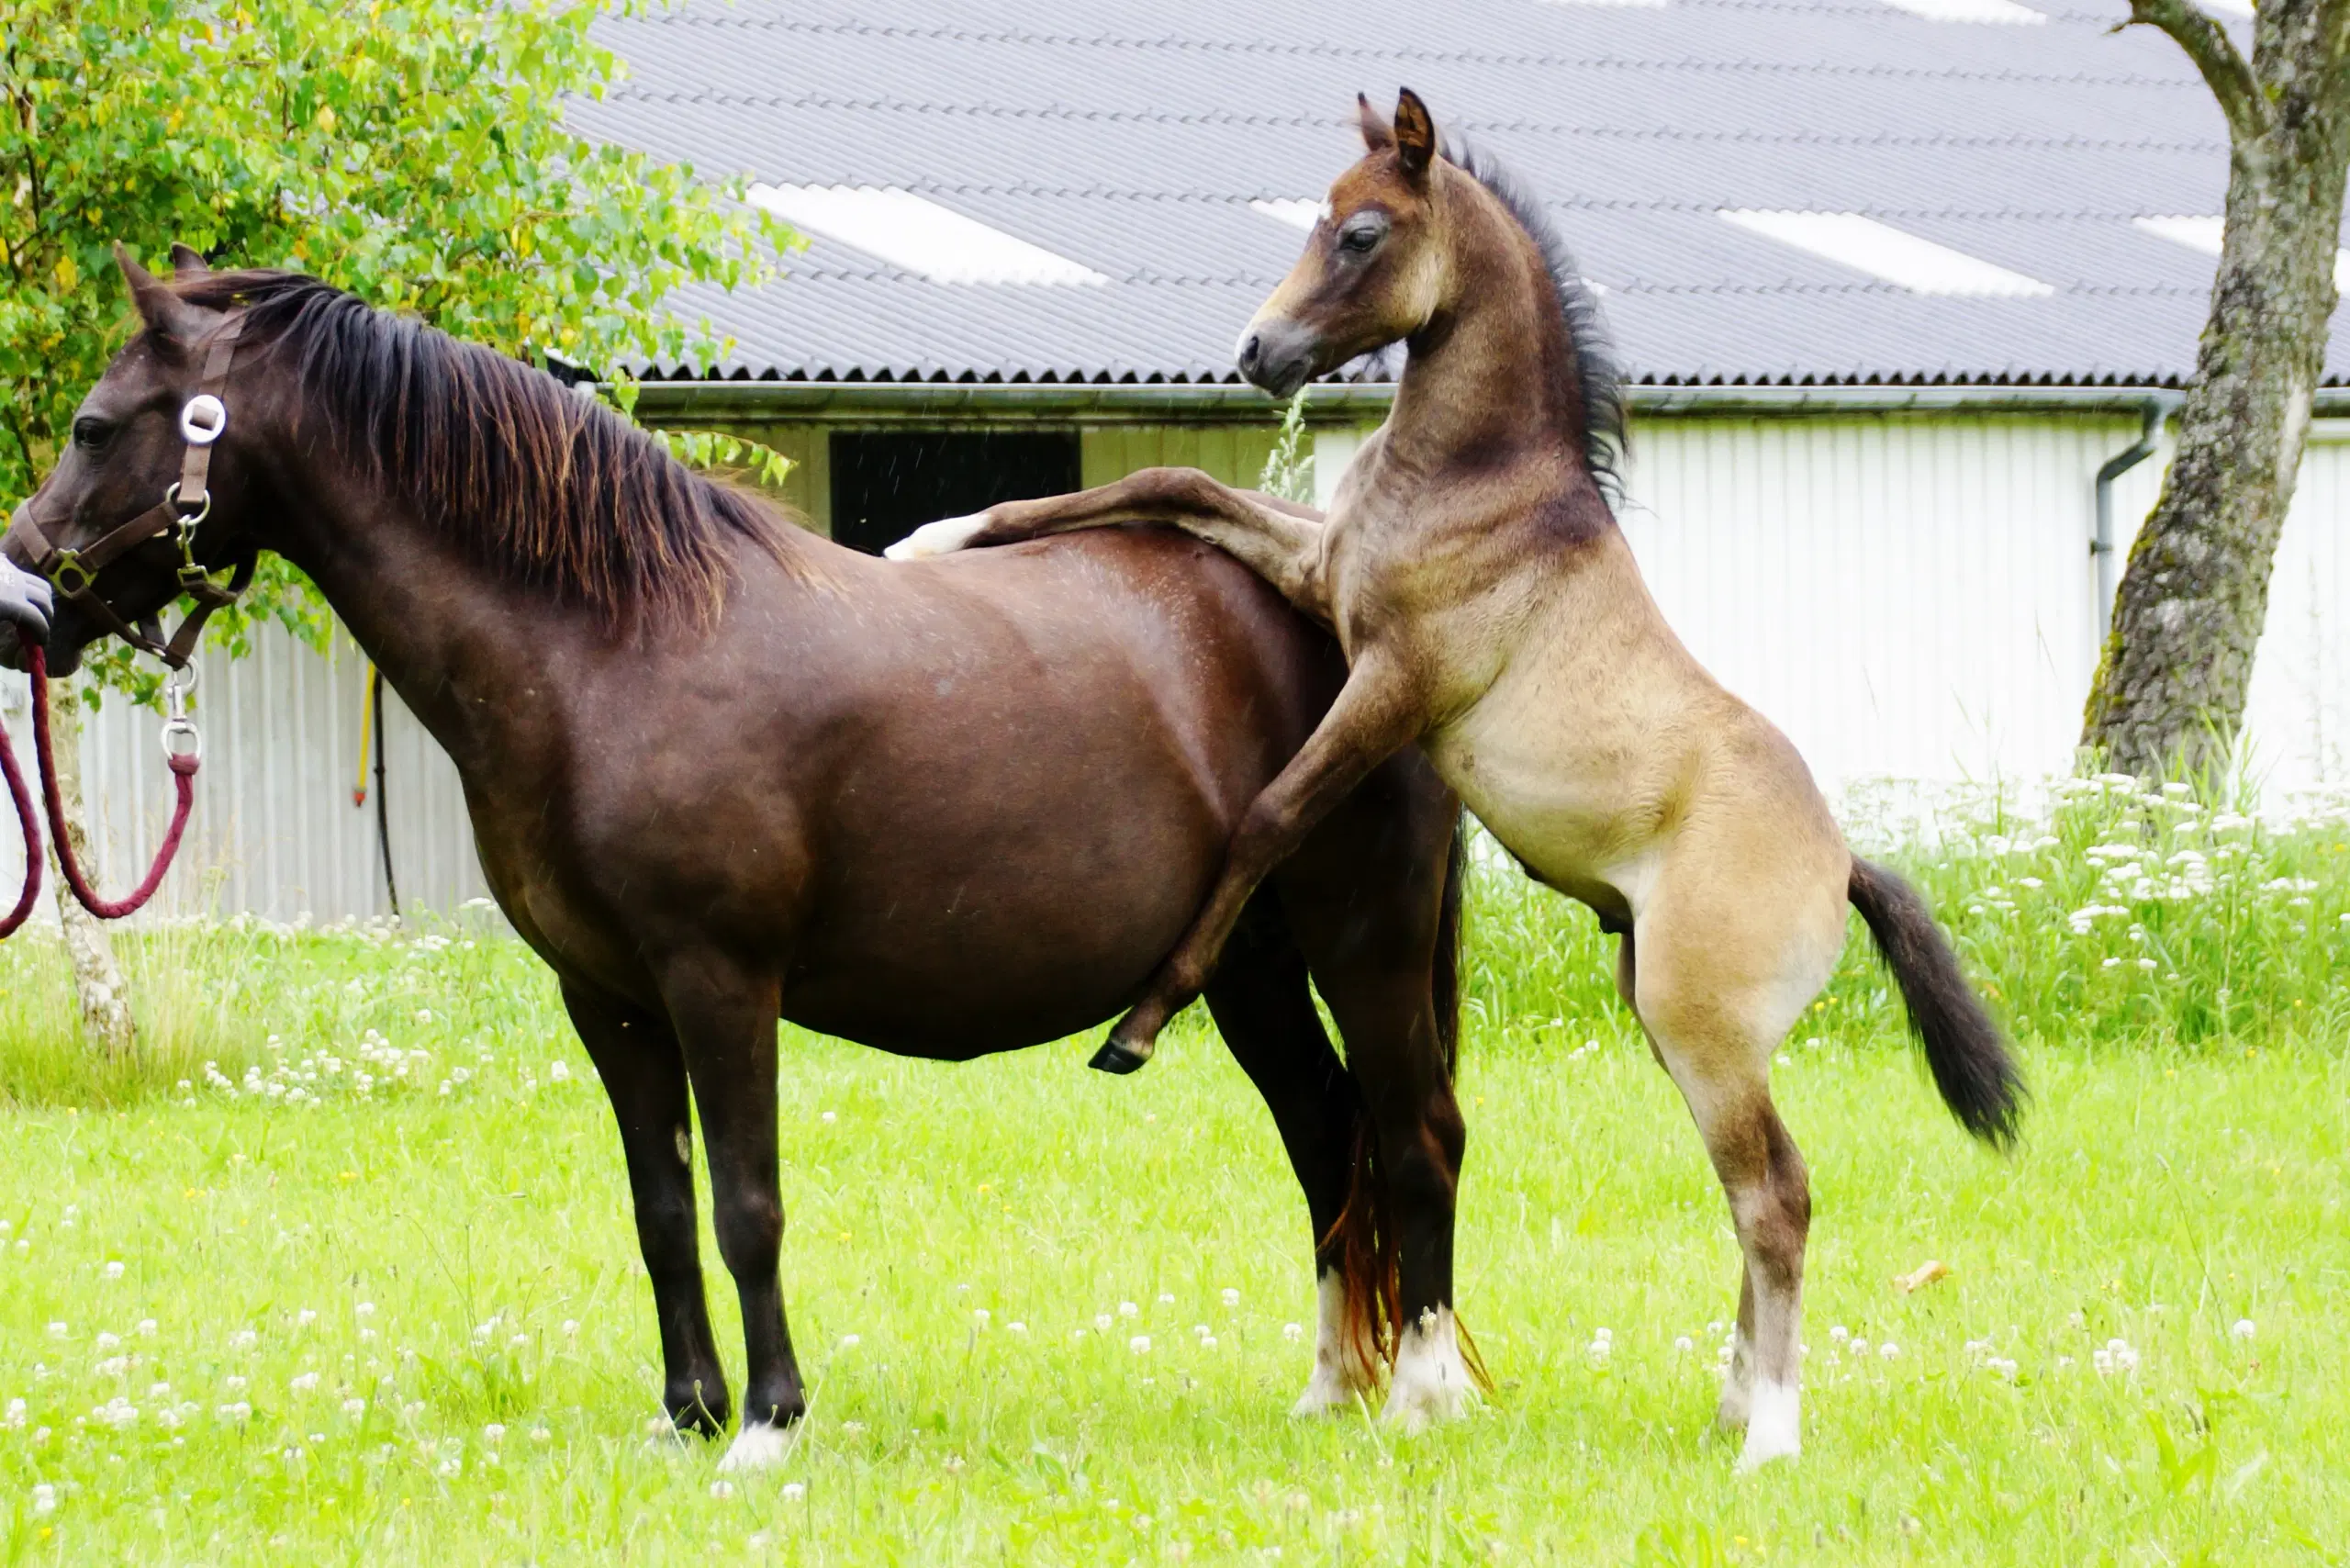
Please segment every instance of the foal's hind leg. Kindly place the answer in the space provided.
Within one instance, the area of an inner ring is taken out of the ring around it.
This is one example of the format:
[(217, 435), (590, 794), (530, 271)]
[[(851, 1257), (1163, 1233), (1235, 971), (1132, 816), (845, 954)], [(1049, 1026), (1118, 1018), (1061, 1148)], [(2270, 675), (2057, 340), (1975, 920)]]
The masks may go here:
[(1268, 1103), (1308, 1204), (1316, 1271), (1318, 1318), (1313, 1370), (1292, 1414), (1305, 1416), (1353, 1406), (1358, 1396), (1376, 1393), (1378, 1373), (1366, 1330), (1380, 1307), (1348, 1288), (1339, 1224), (1347, 1206), (1357, 1139), (1371, 1135), (1356, 1082), (1333, 1049), (1312, 1001), (1305, 964), (1281, 921), (1277, 899), (1268, 892), (1252, 901), (1204, 996), (1224, 1041)]
[(678, 1428), (714, 1437), (728, 1418), (727, 1391), (710, 1326), (699, 1259), (687, 1078), (677, 1038), (665, 1020), (605, 994), (565, 982), (564, 1003), (608, 1093), (622, 1136), (640, 1245), (653, 1286), (665, 1369), (664, 1406)]
[(1841, 907), (1830, 920), (1824, 902), (1797, 888), (1788, 891), (1797, 909), (1728, 910), (1701, 898), (1661, 898), (1639, 916), (1624, 965), (1639, 1017), (1665, 1069), (1684, 1093), (1729, 1204), (1742, 1258), (1738, 1331), (1718, 1411), (1723, 1425), (1746, 1430), (1740, 1469), (1799, 1453), (1801, 1290), (1810, 1211), (1807, 1170), (1769, 1096), (1768, 1071), (1772, 1052), (1831, 970), (1842, 936)]
[(774, 979), (745, 973), (714, 953), (696, 953), (668, 967), (660, 985), (681, 1047), (708, 1144), (716, 1235), (721, 1253), (736, 1283), (745, 1341), (746, 1371), (742, 1428), (721, 1468), (757, 1468), (778, 1462), (789, 1450), (782, 1430), (806, 1412), (806, 1401), (786, 1325), (778, 1274), (783, 1223), (778, 1185), (776, 1070), (778, 990)]

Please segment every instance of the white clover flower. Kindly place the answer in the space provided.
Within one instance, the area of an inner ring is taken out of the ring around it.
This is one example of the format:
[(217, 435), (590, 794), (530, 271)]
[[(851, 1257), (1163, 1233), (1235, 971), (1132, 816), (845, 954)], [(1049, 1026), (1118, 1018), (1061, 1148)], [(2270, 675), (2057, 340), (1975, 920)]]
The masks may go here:
[(733, 1484), (728, 1481), (721, 1479), (711, 1483), (710, 1494), (713, 1498), (725, 1499), (734, 1495), (735, 1490)]
[(1673, 1348), (1676, 1353), (1688, 1353), (1694, 1350), (1694, 1339), (1686, 1334), (1676, 1337), (1673, 1342)]
[(566, 1337), (576, 1336), (580, 1327), (578, 1321), (575, 1319), (565, 1319), (560, 1327), (560, 1331)]
[(1139, 1310), (1136, 1303), (1129, 1301), (1122, 1301), (1118, 1307), (1118, 1316), (1126, 1318), (1136, 1317)]
[(157, 1321), (151, 1318), (140, 1319), (136, 1326), (136, 1332), (142, 1337), (153, 1337), (157, 1331)]
[(1882, 1359), (1888, 1361), (1897, 1359), (1900, 1352), (1897, 1344), (1886, 1340), (1878, 1346), (1878, 1352)]
[(20, 1429), (26, 1425), (28, 1412), (28, 1403), (23, 1397), (15, 1397), (8, 1401), (4, 1417), (0, 1417), (0, 1424), (13, 1429)]
[(838, 1348), (843, 1350), (854, 1349), (861, 1344), (861, 1336), (854, 1333), (842, 1335), (838, 1342)]
[(1856, 1336), (1850, 1339), (1848, 1348), (1854, 1357), (1864, 1357), (1869, 1353), (1870, 1343), (1866, 1338)]
[(806, 1492), (805, 1484), (797, 1482), (786, 1484), (781, 1489), (781, 1498), (787, 1502), (796, 1502), (804, 1498)]
[(120, 1338), (112, 1332), (103, 1331), (95, 1337), (95, 1347), (101, 1351), (110, 1351), (118, 1348), (121, 1343)]
[(68, 1333), (68, 1325), (62, 1321), (50, 1321), (47, 1326), (47, 1334), (53, 1338), (64, 1338)]
[(1160, 1293), (1157, 1298), (1158, 1305), (1175, 1305), (1176, 1297), (1170, 1293)]
[(1830, 1333), (1830, 1339), (1840, 1345), (1850, 1338), (1850, 1331), (1845, 1326), (1839, 1324), (1831, 1327)]
[(980, 1330), (986, 1330), (990, 1326), (991, 1315), (988, 1308), (977, 1308), (973, 1310), (972, 1316), (975, 1327)]
[(832, 1124), (836, 1122), (836, 1114), (829, 1109), (821, 1113), (820, 1120), (825, 1124)]
[(571, 1077), (570, 1070), (565, 1062), (558, 1060), (550, 1063), (547, 1073), (550, 1082), (567, 1082)]
[(1025, 1335), (1028, 1331), (1026, 1324), (1023, 1321), (1013, 1320), (1006, 1325), (1007, 1332), (1015, 1335)]
[(1110, 1314), (1104, 1313), (1096, 1315), (1094, 1321), (1094, 1327), (1097, 1331), (1107, 1332), (1115, 1321)]
[(2232, 1324), (2230, 1332), (2233, 1338), (2249, 1340), (2256, 1335), (2256, 1327), (2251, 1319), (2238, 1319)]
[(127, 1374), (129, 1368), (129, 1357), (116, 1356), (99, 1361), (94, 1369), (98, 1375), (107, 1377), (119, 1377)]
[(1282, 1334), (1284, 1340), (1293, 1342), (1303, 1338), (1303, 1330), (1301, 1325), (1293, 1321), (1283, 1324)]
[(241, 1422), (249, 1418), (252, 1413), (251, 1403), (241, 1401), (220, 1405), (216, 1407), (216, 1417), (226, 1421)]
[(486, 1442), (492, 1445), (501, 1444), (506, 1435), (507, 1428), (503, 1424), (492, 1422), (484, 1427), (484, 1438)]
[(249, 1379), (241, 1375), (231, 1375), (223, 1380), (223, 1386), (230, 1392), (241, 1392), (249, 1385)]
[(509, 1339), (507, 1349), (515, 1350), (528, 1347), (531, 1342), (531, 1337), (526, 1333), (517, 1333)]
[(366, 1401), (360, 1397), (351, 1397), (342, 1402), (341, 1409), (346, 1416), (355, 1419), (364, 1417), (366, 1407)]
[(34, 1518), (44, 1518), (53, 1513), (57, 1506), (57, 1494), (54, 1484), (43, 1483), (35, 1484), (31, 1493), (31, 1511)]
[(1200, 1338), (1200, 1347), (1204, 1350), (1214, 1350), (1217, 1347), (1218, 1342), (1214, 1335), (1211, 1334)]
[(315, 1391), (320, 1379), (316, 1372), (306, 1372), (294, 1377), (291, 1381), (290, 1386), (295, 1393), (307, 1393)]
[(313, 1310), (306, 1308), (297, 1312), (294, 1324), (297, 1328), (308, 1327), (317, 1320), (318, 1314)]
[(125, 1271), (125, 1265), (118, 1260), (111, 1260), (105, 1264), (102, 1271), (105, 1279), (110, 1282), (119, 1281), (123, 1278)]
[[(1240, 1303), (1240, 1294), (1237, 1289), (1227, 1287), (1221, 1291), (1220, 1297), (1223, 1305), (1227, 1308), (1237, 1308)], [(2344, 914), (2344, 922), (2350, 922), (2350, 914)]]
[(1146, 1354), (1151, 1350), (1151, 1338), (1147, 1335), (1137, 1335), (1131, 1338), (1128, 1342), (1130, 1350), (1137, 1354)]

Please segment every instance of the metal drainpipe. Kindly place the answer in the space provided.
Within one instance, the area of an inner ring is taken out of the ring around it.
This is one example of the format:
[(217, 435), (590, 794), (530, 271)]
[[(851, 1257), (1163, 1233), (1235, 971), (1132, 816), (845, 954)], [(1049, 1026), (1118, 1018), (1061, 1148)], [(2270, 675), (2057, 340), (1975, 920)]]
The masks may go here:
[(2150, 395), (2143, 403), (2142, 434), (2135, 443), (2108, 460), (2098, 472), (2095, 489), (2095, 532), (2089, 548), (2096, 565), (2096, 588), (2099, 626), (2098, 644), (2101, 648), (2109, 631), (2113, 598), (2117, 590), (2111, 487), (2114, 481), (2155, 452), (2168, 419), (2184, 399), (2180, 393), (2160, 392)]

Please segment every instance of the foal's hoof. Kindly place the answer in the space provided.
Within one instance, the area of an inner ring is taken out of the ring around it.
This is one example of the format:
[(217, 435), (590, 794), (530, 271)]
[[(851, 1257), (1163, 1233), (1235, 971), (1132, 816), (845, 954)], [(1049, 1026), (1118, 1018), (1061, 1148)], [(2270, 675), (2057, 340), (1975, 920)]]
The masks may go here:
[(1094, 1070), (1119, 1075), (1131, 1074), (1146, 1065), (1150, 1057), (1149, 1047), (1135, 1048), (1113, 1038), (1104, 1043), (1089, 1061), (1089, 1066)]

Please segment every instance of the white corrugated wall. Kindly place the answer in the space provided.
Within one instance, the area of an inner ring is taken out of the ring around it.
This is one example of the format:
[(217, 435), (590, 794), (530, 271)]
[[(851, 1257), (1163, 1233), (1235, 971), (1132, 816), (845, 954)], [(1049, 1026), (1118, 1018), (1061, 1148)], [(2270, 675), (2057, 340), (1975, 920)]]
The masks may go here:
[[(2096, 652), (2094, 573), (2088, 550), (2096, 469), (2137, 434), (2129, 417), (1939, 416), (1784, 418), (1651, 417), (1639, 424), (1624, 522), (1661, 605), (1698, 657), (1791, 735), (1831, 792), (1868, 779), (2030, 781), (2068, 768)], [(327, 658), (270, 634), (248, 661), (209, 660), (200, 710), (207, 743), (188, 866), (168, 887), (169, 909), (332, 919), (386, 909), (372, 801), (352, 806), (365, 663), (347, 644)], [(2247, 722), (2251, 753), (2275, 790), (2350, 782), (2350, 661), (2334, 608), (2350, 600), (2350, 421), (2320, 421), (2280, 551)], [(388, 715), (391, 835), (402, 902), (442, 910), (485, 892), (453, 769), (395, 698)], [(100, 820), (105, 881), (120, 888), (142, 863), (171, 800), (151, 713), (111, 702), (84, 737), (86, 785)], [(2126, 529), (2153, 503), (2159, 458), (2120, 481), (2115, 512)], [(1324, 485), (1357, 437), (1332, 431), (1317, 445)], [(17, 858), (0, 833), (0, 879)], [(1137, 464), (1166, 453), (1131, 442)]]

